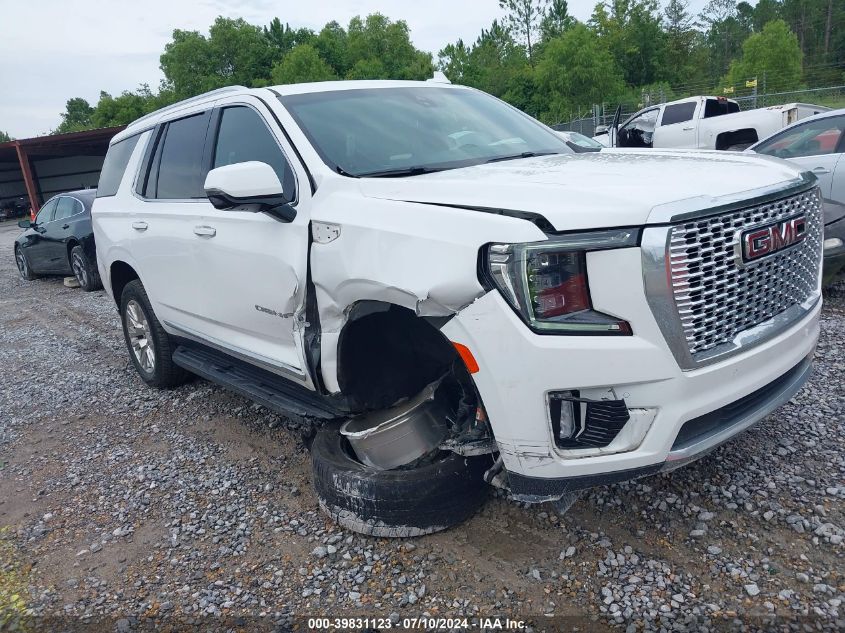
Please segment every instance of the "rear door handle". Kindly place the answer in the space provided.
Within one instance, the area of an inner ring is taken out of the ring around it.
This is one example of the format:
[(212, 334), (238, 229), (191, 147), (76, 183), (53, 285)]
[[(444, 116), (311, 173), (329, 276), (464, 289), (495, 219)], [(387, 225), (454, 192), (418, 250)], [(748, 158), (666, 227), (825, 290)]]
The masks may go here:
[(818, 174), (829, 174), (830, 170), (824, 167), (817, 167), (812, 170), (813, 173)]
[(67, 229), (71, 226), (68, 224), (64, 224), (62, 227), (62, 229)]
[(212, 237), (216, 235), (216, 229), (213, 227), (205, 225), (198, 225), (193, 228), (195, 234), (199, 236), (203, 236)]
[(141, 221), (137, 221), (132, 223), (132, 228), (139, 231), (144, 231), (148, 228), (148, 224), (145, 222)]

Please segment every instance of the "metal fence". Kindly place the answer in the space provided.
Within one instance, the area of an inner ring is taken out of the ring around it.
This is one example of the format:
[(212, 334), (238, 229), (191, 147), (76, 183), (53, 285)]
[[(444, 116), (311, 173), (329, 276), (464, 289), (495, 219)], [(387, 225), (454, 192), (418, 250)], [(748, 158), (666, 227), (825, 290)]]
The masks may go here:
[[(837, 107), (845, 107), (845, 85), (781, 92), (755, 94), (756, 91), (750, 91), (746, 94), (726, 95), (739, 103), (742, 110), (746, 110), (794, 102), (800, 102)], [(596, 127), (600, 125), (611, 125), (617, 105), (605, 104), (597, 104), (590, 110), (582, 111), (578, 117), (552, 126), (554, 129), (578, 132), (587, 136), (594, 136)], [(620, 123), (642, 108), (683, 97), (676, 96), (672, 99), (661, 98), (665, 95), (652, 95), (644, 94), (642, 102), (637, 104), (623, 103)]]

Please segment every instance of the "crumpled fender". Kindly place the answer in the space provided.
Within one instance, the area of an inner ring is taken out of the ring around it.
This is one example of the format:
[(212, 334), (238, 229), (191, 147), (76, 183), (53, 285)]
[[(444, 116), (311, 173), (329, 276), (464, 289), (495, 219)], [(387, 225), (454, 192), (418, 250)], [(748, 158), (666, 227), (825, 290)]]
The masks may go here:
[(319, 311), (321, 334), (321, 364), (324, 383), (331, 393), (340, 391), (337, 376), (337, 345), (351, 306), (360, 301), (377, 301), (405, 307), (424, 317), (447, 317), (458, 312), (485, 292), (478, 279), (477, 271), (479, 251), (484, 244), (491, 242), (527, 242), (547, 239), (541, 230), (530, 222), (520, 219), (465, 210), (392, 200), (369, 199), (347, 193), (328, 194), (315, 208), (319, 210), (312, 219), (311, 272)]

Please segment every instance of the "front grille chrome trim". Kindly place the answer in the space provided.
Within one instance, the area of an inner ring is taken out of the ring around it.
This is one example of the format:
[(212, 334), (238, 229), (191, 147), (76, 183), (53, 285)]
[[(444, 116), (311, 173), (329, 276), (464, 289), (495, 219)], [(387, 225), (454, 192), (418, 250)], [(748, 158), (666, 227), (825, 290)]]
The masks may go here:
[[(643, 278), (648, 302), (667, 343), (682, 370), (689, 371), (717, 362), (776, 336), (810, 313), (820, 301), (822, 220), (820, 198), (813, 180), (807, 188), (774, 198), (770, 196), (745, 201), (743, 207), (716, 214), (708, 213), (667, 226), (647, 227), (642, 236)], [(802, 242), (770, 256), (751, 267), (735, 266), (733, 236), (763, 223), (793, 215), (797, 207), (807, 214), (810, 232)]]

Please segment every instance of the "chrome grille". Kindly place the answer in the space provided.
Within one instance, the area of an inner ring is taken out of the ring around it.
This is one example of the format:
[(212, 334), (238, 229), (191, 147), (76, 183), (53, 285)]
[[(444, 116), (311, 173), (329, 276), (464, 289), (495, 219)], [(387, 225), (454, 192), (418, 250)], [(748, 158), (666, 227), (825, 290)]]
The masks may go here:
[[(671, 227), (669, 238), (671, 289), (689, 351), (694, 359), (707, 355), (723, 345), (732, 343), (737, 335), (782, 313), (792, 306), (806, 302), (816, 296), (823, 237), (822, 209), (818, 189), (812, 189), (801, 193), (738, 211), (688, 221)], [(735, 247), (742, 232), (755, 227), (768, 225), (803, 213), (807, 221), (807, 235), (801, 242), (782, 251), (746, 265), (738, 265)]]

